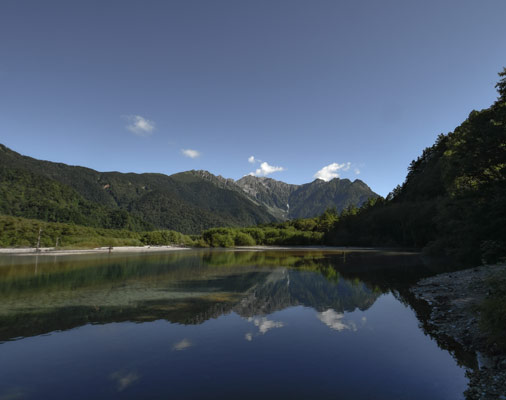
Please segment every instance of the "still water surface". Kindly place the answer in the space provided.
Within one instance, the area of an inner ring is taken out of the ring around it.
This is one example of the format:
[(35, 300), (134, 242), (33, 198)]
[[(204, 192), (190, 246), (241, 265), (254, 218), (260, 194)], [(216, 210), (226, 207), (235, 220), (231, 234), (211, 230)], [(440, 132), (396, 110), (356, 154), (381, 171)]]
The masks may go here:
[(119, 255), (47, 256), (0, 256), (0, 399), (112, 399), (116, 398), (183, 399), (270, 399), (462, 399), (467, 383), (463, 358), (439, 345), (423, 328), (424, 308), (406, 290), (413, 281), (438, 271), (423, 264), (417, 255), (375, 252), (275, 251), (183, 251), (168, 253)]

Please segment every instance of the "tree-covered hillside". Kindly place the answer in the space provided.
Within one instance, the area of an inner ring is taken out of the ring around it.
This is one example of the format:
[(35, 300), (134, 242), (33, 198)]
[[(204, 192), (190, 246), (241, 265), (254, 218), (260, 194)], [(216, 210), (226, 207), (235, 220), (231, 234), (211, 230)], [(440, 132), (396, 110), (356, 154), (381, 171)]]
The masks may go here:
[(334, 178), (328, 182), (318, 179), (310, 183), (299, 186), (289, 197), (290, 211), (289, 216), (291, 219), (300, 218), (310, 218), (321, 215), (329, 208), (334, 208), (341, 211), (351, 206), (359, 207), (368, 200), (379, 197), (365, 183), (358, 179), (352, 182), (347, 179)]
[(169, 176), (155, 173), (140, 173), (100, 172), (87, 168), (39, 160), (19, 154), (0, 144), (1, 189), (0, 213), (4, 214), (53, 222), (66, 222), (95, 227), (139, 230), (152, 229), (170, 229), (190, 234), (196, 234), (212, 227), (237, 227), (281, 221), (288, 218), (315, 217), (330, 207), (340, 210), (350, 205), (359, 205), (369, 198), (376, 196), (364, 182), (335, 179), (329, 182), (317, 181), (304, 185), (293, 185), (267, 178), (247, 177), (237, 181), (216, 176), (206, 171), (188, 171)]
[(264, 206), (253, 203), (238, 187), (228, 187), (220, 182), (218, 178), (213, 181), (193, 172), (182, 173), (171, 176), (151, 173), (145, 174), (110, 172), (103, 173), (86, 168), (38, 160), (19, 154), (0, 144), (0, 167), (2, 167), (0, 213), (22, 217), (39, 219), (56, 222), (69, 222), (88, 226), (108, 228), (146, 229), (150, 228), (171, 229), (186, 233), (199, 233), (205, 229), (216, 226), (245, 226), (276, 221)]
[(499, 74), (501, 79), (497, 85), (500, 97), (491, 107), (480, 111), (472, 111), (464, 122), (452, 132), (446, 135), (440, 135), (434, 145), (424, 150), (421, 156), (410, 164), (405, 182), (399, 186), (384, 200), (371, 201), (359, 210), (355, 210), (340, 218), (326, 238), (327, 243), (341, 245), (394, 245), (418, 247), (437, 254), (445, 253), (470, 262), (494, 261), (506, 254), (506, 68)]
[(56, 181), (33, 173), (27, 170), (10, 168), (0, 165), (0, 214), (36, 219), (51, 222), (73, 223), (79, 225), (110, 229), (126, 229), (136, 231), (150, 229), (152, 226), (124, 210), (98, 204), (85, 199), (72, 188)]

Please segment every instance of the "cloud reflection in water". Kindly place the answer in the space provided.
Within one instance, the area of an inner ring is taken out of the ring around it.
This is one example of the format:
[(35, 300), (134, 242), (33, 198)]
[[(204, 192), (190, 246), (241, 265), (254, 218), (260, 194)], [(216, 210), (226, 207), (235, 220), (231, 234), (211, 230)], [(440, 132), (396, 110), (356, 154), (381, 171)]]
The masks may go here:
[(184, 339), (178, 342), (173, 345), (173, 350), (177, 351), (181, 351), (186, 349), (192, 346), (193, 345), (190, 340), (189, 340), (185, 338)]
[[(284, 323), (280, 321), (276, 321), (270, 320), (265, 317), (251, 317), (247, 319), (248, 322), (252, 322), (258, 328), (259, 332), (257, 335), (260, 334), (265, 335), (270, 329), (280, 328), (284, 326)], [(248, 341), (252, 341), (253, 337), (253, 333), (247, 333), (244, 338)]]
[(110, 375), (111, 380), (115, 381), (118, 392), (121, 392), (134, 383), (140, 379), (139, 375), (135, 372), (130, 372), (121, 370), (115, 372)]
[(330, 328), (334, 330), (341, 331), (346, 330), (357, 331), (357, 327), (354, 321), (344, 321), (344, 313), (339, 313), (331, 309), (327, 309), (329, 310), (323, 312), (317, 313), (317, 318), (326, 325)]

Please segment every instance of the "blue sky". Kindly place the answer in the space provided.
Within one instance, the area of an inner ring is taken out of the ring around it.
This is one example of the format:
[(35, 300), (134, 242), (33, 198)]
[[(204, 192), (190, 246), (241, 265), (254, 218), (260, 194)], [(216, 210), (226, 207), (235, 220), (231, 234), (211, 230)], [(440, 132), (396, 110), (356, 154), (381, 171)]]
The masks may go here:
[(452, 131), (474, 109), (487, 108), (497, 97), (494, 85), (506, 61), (506, 0), (376, 1), (277, 0), (88, 1), (4, 1), (0, 4), (0, 142), (21, 153), (38, 158), (85, 166), (103, 171), (176, 173), (183, 170), (202, 169), (236, 179), (253, 171), (294, 184), (312, 181), (319, 170), (322, 177), (360, 178), (383, 196), (404, 180), (408, 164), (441, 133)]

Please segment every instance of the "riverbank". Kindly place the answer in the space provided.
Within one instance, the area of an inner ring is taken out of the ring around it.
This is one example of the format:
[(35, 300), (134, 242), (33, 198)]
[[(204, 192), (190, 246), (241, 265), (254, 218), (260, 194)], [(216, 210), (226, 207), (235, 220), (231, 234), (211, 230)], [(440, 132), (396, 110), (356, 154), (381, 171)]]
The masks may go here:
[(49, 255), (53, 256), (58, 255), (70, 255), (89, 254), (112, 253), (128, 253), (151, 252), (160, 252), (182, 250), (189, 250), (189, 247), (173, 246), (168, 245), (164, 246), (128, 246), (106, 247), (101, 247), (89, 249), (57, 249), (53, 247), (46, 247), (37, 249), (33, 248), (0, 248), (0, 254), (21, 255)]
[[(107, 253), (131, 253), (180, 250), (201, 249), (201, 247), (180, 246), (172, 245), (149, 246), (124, 246), (102, 247), (83, 249), (44, 247), (39, 248), (39, 251), (32, 247), (28, 248), (0, 248), (0, 254), (25, 255), (61, 255)], [(416, 253), (415, 251), (395, 249), (396, 248), (377, 248), (355, 247), (319, 246), (276, 246), (259, 245), (255, 246), (238, 246), (223, 248), (216, 248), (229, 251), (269, 251), (273, 250), (298, 251), (311, 251), (342, 252), (346, 251), (375, 252), (380, 251), (398, 254), (411, 254)]]
[(465, 394), (467, 399), (471, 400), (506, 399), (506, 354), (487, 338), (487, 334), (479, 327), (479, 306), (490, 294), (491, 289), (489, 280), (495, 276), (506, 273), (506, 265), (495, 265), (474, 268), (456, 272), (442, 274), (421, 280), (410, 290), (416, 297), (425, 301), (432, 308), (428, 325), (432, 334), (437, 337), (442, 336), (449, 337), (459, 344), (467, 351), (476, 354), (478, 365), (477, 369), (469, 372), (469, 387)]

